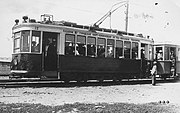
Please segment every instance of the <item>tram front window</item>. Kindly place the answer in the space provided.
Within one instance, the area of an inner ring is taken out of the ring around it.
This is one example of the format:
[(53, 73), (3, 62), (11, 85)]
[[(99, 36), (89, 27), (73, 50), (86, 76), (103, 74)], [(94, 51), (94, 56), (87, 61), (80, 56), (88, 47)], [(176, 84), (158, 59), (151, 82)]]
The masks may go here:
[(137, 59), (138, 57), (138, 43), (136, 42), (132, 42), (132, 59)]
[(87, 56), (94, 57), (96, 56), (96, 52), (95, 39), (96, 41), (95, 37), (88, 37), (87, 40)]
[(131, 42), (127, 41), (125, 41), (124, 44), (124, 57), (126, 58), (130, 58), (130, 52), (131, 46)]
[(110, 39), (108, 39), (107, 42), (107, 57), (109, 57), (113, 58), (114, 56), (114, 40)]
[(97, 43), (97, 56), (100, 57), (105, 57), (105, 39), (101, 38), (98, 38)]
[(14, 51), (12, 52), (16, 53), (20, 52), (20, 32), (16, 33), (14, 35)]
[(21, 49), (20, 47), (21, 52), (29, 52), (29, 47), (30, 49), (29, 45), (30, 47), (30, 31), (22, 31), (21, 34)]
[(81, 56), (85, 56), (86, 50), (86, 43), (84, 42), (86, 42), (85, 38), (87, 37), (83, 36), (79, 36), (81, 35), (77, 36), (77, 39), (76, 50), (75, 54)]
[(65, 37), (65, 55), (75, 55), (75, 35), (73, 35), (67, 34)]
[(33, 31), (32, 34), (32, 39), (31, 48), (31, 52), (40, 52), (40, 43), (41, 39), (40, 41), (41, 33), (42, 32), (37, 31)]
[(116, 43), (116, 58), (123, 58), (123, 41), (119, 40), (117, 40)]

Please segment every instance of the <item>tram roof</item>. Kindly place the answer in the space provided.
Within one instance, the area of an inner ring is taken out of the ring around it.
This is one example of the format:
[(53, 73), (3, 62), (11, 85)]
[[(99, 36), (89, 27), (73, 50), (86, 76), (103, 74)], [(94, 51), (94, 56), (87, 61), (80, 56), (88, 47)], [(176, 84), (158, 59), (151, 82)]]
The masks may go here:
[(178, 45), (170, 43), (157, 43), (155, 42), (154, 46), (166, 46), (169, 47), (167, 46), (172, 47), (180, 46), (180, 45)]
[[(115, 34), (121, 36), (136, 37), (137, 37), (147, 40), (152, 40), (154, 39), (150, 39), (149, 36), (145, 36), (142, 34), (138, 34), (122, 31), (115, 29), (100, 28), (98, 27), (92, 26), (82, 25), (75, 23), (62, 20), (64, 21), (52, 21), (54, 20), (50, 21), (49, 20), (47, 21), (37, 21), (37, 23), (35, 19), (31, 19), (27, 17), (25, 17), (29, 19), (25, 20), (20, 24), (18, 24), (19, 22), (20, 21), (16, 19), (15, 21), (16, 23), (13, 27), (12, 29), (14, 30), (14, 29), (18, 28), (24, 24), (24, 25), (28, 23), (31, 24), (47, 25), (62, 26), (73, 28), (75, 28), (83, 30), (87, 30), (95, 33), (98, 32), (96, 33), (100, 32), (110, 34)], [(24, 17), (23, 18), (24, 20)]]

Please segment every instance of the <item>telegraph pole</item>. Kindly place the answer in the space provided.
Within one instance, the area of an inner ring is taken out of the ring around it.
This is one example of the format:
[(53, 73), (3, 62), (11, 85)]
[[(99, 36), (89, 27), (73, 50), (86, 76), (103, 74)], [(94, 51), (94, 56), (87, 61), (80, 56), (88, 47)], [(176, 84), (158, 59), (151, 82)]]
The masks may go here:
[(127, 0), (126, 11), (126, 17), (125, 22), (126, 20), (125, 25), (125, 30), (127, 34), (128, 28), (128, 15), (129, 11), (128, 13), (129, 7), (129, 0)]

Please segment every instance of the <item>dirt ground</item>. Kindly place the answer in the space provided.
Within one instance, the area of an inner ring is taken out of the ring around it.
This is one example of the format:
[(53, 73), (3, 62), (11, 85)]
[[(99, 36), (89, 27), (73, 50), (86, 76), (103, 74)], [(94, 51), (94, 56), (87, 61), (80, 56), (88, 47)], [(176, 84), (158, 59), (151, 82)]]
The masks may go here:
[(57, 88), (48, 87), (40, 88), (0, 88), (0, 103), (6, 103), (4, 104), (15, 103), (27, 103), (40, 104), (54, 106), (67, 104), (80, 103), (85, 103), (89, 104), (96, 103), (107, 103), (111, 104), (116, 103), (126, 103), (141, 104), (150, 103), (154, 102), (161, 103), (165, 102), (165, 104), (180, 106), (180, 82), (175, 82), (177, 83), (157, 83), (156, 87), (151, 85), (152, 84), (145, 84), (129, 85), (125, 85), (103, 86), (93, 86), (83, 87)]

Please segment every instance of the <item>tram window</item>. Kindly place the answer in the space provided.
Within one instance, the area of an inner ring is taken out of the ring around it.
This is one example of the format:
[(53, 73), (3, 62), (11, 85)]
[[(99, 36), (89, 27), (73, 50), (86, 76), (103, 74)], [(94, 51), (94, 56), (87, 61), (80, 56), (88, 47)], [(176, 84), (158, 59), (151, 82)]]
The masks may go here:
[(170, 60), (174, 60), (176, 56), (175, 53), (176, 55), (176, 48), (174, 47), (170, 47)]
[(162, 47), (156, 47), (156, 56), (157, 54), (156, 59), (159, 60), (163, 60), (163, 51)]
[(86, 50), (86, 38), (87, 37), (78, 35), (77, 37), (76, 50), (75, 54), (81, 56), (85, 56)]
[(177, 60), (180, 61), (180, 48), (177, 48)]
[(112, 39), (107, 39), (107, 57), (109, 57), (113, 58), (114, 56), (114, 40)]
[(40, 41), (41, 33), (42, 32), (37, 31), (33, 31), (32, 34), (32, 38), (31, 47), (31, 51), (34, 52), (40, 52), (40, 43), (41, 39)]
[(98, 38), (97, 43), (97, 56), (100, 57), (105, 57), (105, 39), (101, 38)]
[(170, 48), (168, 47), (163, 48), (165, 49), (164, 54), (165, 60), (170, 60)]
[(152, 60), (153, 59), (153, 55), (152, 57), (153, 53), (153, 46), (151, 44), (149, 47), (149, 59)]
[(132, 42), (132, 59), (137, 59), (138, 57), (138, 43), (136, 42)]
[(123, 41), (117, 40), (116, 43), (116, 58), (123, 58)]
[(65, 54), (68, 55), (75, 55), (75, 35), (66, 34), (65, 39)]
[(14, 39), (14, 53), (20, 52), (20, 32), (16, 33), (15, 32)]
[(131, 46), (131, 42), (127, 41), (125, 41), (124, 44), (124, 57), (126, 58), (130, 58), (130, 52)]
[(165, 48), (164, 53), (165, 60), (171, 60), (175, 59), (176, 55), (175, 56), (176, 50), (176, 48), (174, 47), (163, 47)]
[(21, 38), (21, 52), (29, 52), (30, 38), (30, 31), (22, 31)]
[(94, 57), (96, 56), (96, 46), (95, 43), (96, 45), (95, 41), (96, 43), (96, 38), (94, 37), (88, 37), (87, 40), (87, 56)]

